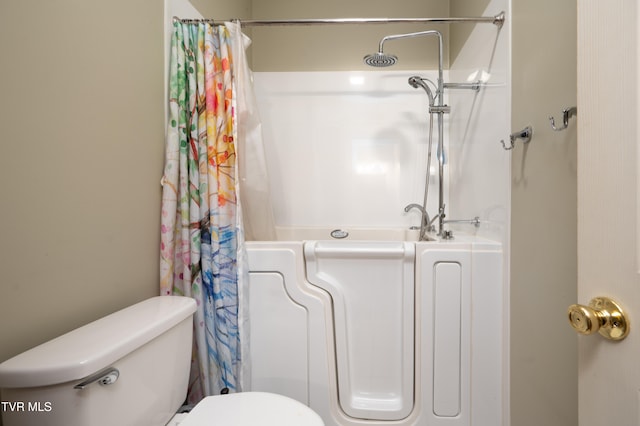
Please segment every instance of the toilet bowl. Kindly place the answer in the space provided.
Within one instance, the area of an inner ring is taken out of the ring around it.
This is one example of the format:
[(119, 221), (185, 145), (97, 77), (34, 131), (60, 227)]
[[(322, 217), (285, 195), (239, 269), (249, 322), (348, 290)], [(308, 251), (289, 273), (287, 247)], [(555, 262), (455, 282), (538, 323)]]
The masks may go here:
[(178, 419), (173, 417), (186, 398), (191, 357), (193, 318), (196, 307), (194, 299), (177, 296), (159, 296), (144, 301), (102, 318), (16, 356), (0, 364), (0, 389), (2, 422), (4, 426), (99, 426), (132, 425), (161, 426), (232, 425), (236, 426), (273, 425), (320, 426), (324, 424), (318, 415), (305, 405), (287, 397), (268, 393), (252, 392), (207, 397), (194, 407), (192, 411)]
[(277, 394), (261, 392), (245, 392), (232, 394), (206, 397), (194, 407), (192, 411), (182, 420), (178, 422), (179, 426), (231, 425), (238, 426), (323, 426), (324, 424), (319, 415), (305, 405), (293, 399)]

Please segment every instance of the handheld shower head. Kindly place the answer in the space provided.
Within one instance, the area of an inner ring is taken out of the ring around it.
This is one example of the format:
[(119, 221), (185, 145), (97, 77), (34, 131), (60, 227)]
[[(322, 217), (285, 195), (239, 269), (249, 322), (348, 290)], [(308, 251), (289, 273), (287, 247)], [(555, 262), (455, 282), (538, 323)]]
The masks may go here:
[[(419, 87), (423, 88), (426, 92), (429, 98), (430, 105), (433, 106), (435, 102), (435, 97), (432, 91), (424, 79), (418, 76), (409, 77), (408, 82), (414, 89)], [(429, 81), (431, 80), (426, 80)]]
[(394, 65), (398, 59), (395, 55), (386, 54), (381, 51), (371, 54), (367, 55), (363, 58), (364, 64), (375, 67), (386, 67)]

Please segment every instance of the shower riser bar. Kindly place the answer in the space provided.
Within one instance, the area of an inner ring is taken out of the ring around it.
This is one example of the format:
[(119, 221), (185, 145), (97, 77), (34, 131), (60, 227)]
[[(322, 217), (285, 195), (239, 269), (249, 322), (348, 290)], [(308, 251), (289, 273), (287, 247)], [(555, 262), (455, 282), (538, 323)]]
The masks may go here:
[(202, 22), (209, 23), (213, 25), (221, 25), (225, 22), (232, 21), (239, 22), (243, 27), (262, 26), (296, 26), (319, 25), (363, 24), (379, 24), (402, 23), (428, 23), (443, 24), (466, 23), (491, 23), (501, 28), (505, 20), (505, 15), (502, 11), (500, 14), (490, 17), (472, 17), (450, 18), (347, 18), (325, 19), (304, 19), (282, 20), (241, 20), (235, 19), (224, 21), (225, 20), (202, 19), (181, 19), (174, 16), (174, 20), (184, 23), (198, 23)]

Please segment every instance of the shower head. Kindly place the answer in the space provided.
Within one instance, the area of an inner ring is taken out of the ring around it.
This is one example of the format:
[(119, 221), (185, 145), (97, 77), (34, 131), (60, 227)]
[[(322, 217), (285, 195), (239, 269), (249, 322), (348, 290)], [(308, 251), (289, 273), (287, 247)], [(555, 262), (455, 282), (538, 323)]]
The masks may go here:
[(388, 35), (382, 38), (379, 43), (379, 48), (377, 53), (371, 54), (364, 57), (364, 63), (370, 66), (379, 67), (385, 67), (393, 65), (397, 62), (398, 58), (396, 56), (383, 53), (383, 47), (385, 42), (395, 40), (406, 38), (426, 36), (438, 36), (438, 82), (435, 96), (431, 95), (429, 89), (422, 80), (412, 83), (408, 82), (414, 87), (422, 86), (429, 95), (430, 99), (433, 104), (433, 99), (439, 96), (443, 91), (443, 41), (442, 34), (436, 30), (427, 30), (423, 31), (400, 34)]
[[(429, 81), (433, 84), (430, 80), (422, 78), (418, 76), (409, 77), (408, 82), (414, 89), (419, 87), (423, 88), (429, 97), (430, 105), (433, 106), (435, 102), (435, 97), (432, 91), (425, 81)], [(437, 88), (436, 91), (437, 93)]]
[(367, 55), (363, 58), (364, 64), (375, 67), (386, 67), (394, 65), (398, 59), (395, 55), (386, 54), (381, 51), (375, 53)]

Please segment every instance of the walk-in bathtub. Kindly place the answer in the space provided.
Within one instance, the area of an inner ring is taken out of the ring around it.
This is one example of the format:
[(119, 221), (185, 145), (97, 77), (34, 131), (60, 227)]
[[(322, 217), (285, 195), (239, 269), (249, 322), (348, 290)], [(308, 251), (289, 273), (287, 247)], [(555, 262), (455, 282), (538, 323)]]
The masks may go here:
[(452, 426), (501, 425), (503, 412), (503, 302), (502, 251), (500, 243), (457, 233), (452, 240), (415, 242), (416, 232), (399, 229), (343, 229), (291, 228), (277, 230), (282, 241), (247, 242), (250, 276), (250, 293), (252, 389), (280, 393), (305, 403), (321, 415), (327, 425), (448, 425)]

